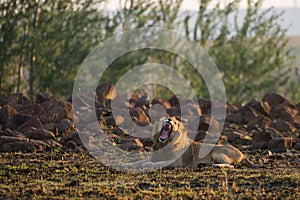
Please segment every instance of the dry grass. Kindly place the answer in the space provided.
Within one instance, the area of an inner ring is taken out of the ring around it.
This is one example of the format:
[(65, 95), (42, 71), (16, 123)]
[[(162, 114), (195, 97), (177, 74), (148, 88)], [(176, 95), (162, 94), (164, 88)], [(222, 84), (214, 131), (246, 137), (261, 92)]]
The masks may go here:
[(245, 168), (225, 170), (207, 167), (194, 169), (174, 169), (162, 170), (149, 173), (127, 173), (114, 170), (104, 166), (96, 160), (85, 154), (70, 154), (59, 152), (54, 153), (38, 154), (8, 153), (0, 153), (0, 199), (15, 198), (28, 198), (75, 199), (99, 198), (122, 199), (151, 199), (156, 198), (169, 199), (173, 198), (184, 199), (293, 199), (299, 198), (300, 192), (300, 155), (287, 155), (279, 154), (268, 156), (265, 151), (255, 155), (249, 155), (252, 159), (261, 164), (265, 164), (267, 168), (257, 170)]

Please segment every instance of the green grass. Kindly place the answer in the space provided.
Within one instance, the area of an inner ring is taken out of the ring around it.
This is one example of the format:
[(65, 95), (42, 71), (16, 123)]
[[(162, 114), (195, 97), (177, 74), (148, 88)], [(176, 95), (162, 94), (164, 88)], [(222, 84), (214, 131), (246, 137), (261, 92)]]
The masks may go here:
[(103, 165), (93, 158), (84, 154), (71, 154), (56, 152), (55, 153), (35, 154), (13, 153), (0, 153), (0, 199), (4, 198), (63, 199), (76, 199), (99, 198), (122, 199), (149, 199), (158, 198), (169, 199), (173, 198), (178, 199), (266, 199), (299, 199), (300, 193), (300, 158), (298, 155), (288, 156), (269, 156), (265, 153), (251, 155), (251, 159), (266, 165), (266, 169), (251, 169), (245, 168), (225, 170), (221, 169), (215, 169), (208, 167), (193, 169), (168, 169), (156, 171), (148, 173), (130, 173), (117, 171)]

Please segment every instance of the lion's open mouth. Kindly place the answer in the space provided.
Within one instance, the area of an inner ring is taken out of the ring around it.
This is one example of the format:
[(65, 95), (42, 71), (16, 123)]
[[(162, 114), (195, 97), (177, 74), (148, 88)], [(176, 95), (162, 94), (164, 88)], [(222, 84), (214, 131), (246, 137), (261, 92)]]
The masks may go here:
[(161, 142), (165, 142), (169, 137), (172, 131), (172, 124), (169, 122), (164, 122), (162, 129), (160, 132), (160, 134), (159, 141)]

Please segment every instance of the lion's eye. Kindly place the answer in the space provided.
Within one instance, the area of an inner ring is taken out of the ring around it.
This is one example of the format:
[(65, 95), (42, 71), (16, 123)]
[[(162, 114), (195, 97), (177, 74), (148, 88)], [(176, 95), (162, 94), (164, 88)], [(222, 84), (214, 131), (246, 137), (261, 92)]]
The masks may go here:
[(168, 118), (167, 121), (172, 125), (174, 125), (174, 121), (173, 123), (172, 119)]

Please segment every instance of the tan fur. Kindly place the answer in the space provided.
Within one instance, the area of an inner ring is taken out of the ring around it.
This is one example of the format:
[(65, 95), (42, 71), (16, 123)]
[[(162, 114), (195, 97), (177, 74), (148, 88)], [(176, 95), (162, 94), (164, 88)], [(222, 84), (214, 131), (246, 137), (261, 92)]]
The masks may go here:
[[(171, 119), (173, 123), (172, 132), (166, 142), (160, 142), (158, 138), (159, 138), (159, 133), (162, 128), (162, 125), (166, 118), (161, 119), (154, 127), (153, 132), (153, 153), (150, 160), (145, 161), (141, 161), (137, 163), (128, 166), (135, 166), (139, 165), (143, 167), (152, 167), (156, 168), (161, 167), (196, 167), (199, 165), (210, 165), (214, 167), (223, 167), (232, 168), (233, 166), (237, 166), (244, 165), (248, 167), (255, 168), (261, 167), (254, 164), (240, 151), (236, 148), (230, 145), (217, 145), (201, 143), (192, 141), (187, 135), (186, 129), (180, 121), (173, 117)], [(202, 155), (201, 148), (205, 148), (209, 150), (206, 154)]]
[[(236, 148), (230, 145), (217, 145), (195, 142), (188, 138), (186, 130), (181, 122), (176, 119), (177, 118), (172, 117), (171, 119), (174, 123), (172, 135), (166, 143), (162, 143), (158, 141), (159, 130), (161, 129), (162, 123), (164, 119), (160, 120), (156, 125), (154, 129), (154, 133), (153, 140), (154, 144), (153, 148), (154, 152), (150, 160), (153, 162), (157, 162), (174, 158), (176, 154), (180, 154), (179, 158), (178, 158), (172, 163), (168, 166), (175, 167), (195, 167), (201, 164), (218, 166), (223, 167), (232, 167), (231, 165), (237, 166), (238, 165), (243, 165), (254, 168), (261, 167), (254, 164), (240, 151)], [(207, 148), (212, 150), (206, 155), (204, 156), (199, 156), (200, 148)], [(160, 148), (165, 146), (167, 148)], [(183, 153), (180, 151), (184, 151)]]

